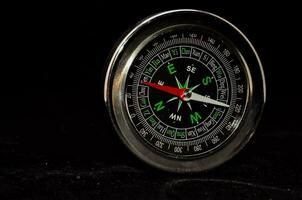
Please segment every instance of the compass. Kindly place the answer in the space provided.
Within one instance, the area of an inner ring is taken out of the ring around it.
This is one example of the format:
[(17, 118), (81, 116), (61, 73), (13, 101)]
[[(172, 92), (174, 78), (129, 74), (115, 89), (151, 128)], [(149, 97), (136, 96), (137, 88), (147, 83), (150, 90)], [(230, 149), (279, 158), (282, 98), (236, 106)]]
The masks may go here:
[(210, 169), (223, 163), (235, 155), (249, 140), (254, 132), (261, 115), (265, 101), (265, 81), (261, 63), (255, 50), (245, 35), (236, 27), (224, 19), (211, 13), (197, 10), (173, 10), (153, 15), (140, 22), (123, 36), (117, 43), (108, 60), (104, 88), (104, 98), (112, 123), (123, 142), (134, 154), (144, 161), (153, 166), (163, 170), (175, 172), (196, 172)]

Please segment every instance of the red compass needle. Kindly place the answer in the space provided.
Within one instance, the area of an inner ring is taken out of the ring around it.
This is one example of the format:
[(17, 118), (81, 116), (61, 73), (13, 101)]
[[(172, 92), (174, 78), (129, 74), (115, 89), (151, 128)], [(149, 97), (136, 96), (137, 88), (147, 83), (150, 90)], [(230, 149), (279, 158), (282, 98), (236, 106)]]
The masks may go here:
[(168, 86), (156, 84), (157, 83), (147, 82), (142, 82), (142, 84), (143, 84), (150, 87), (154, 88), (167, 93), (171, 94), (180, 98), (182, 98), (183, 94), (184, 94), (185, 88), (180, 89), (175, 87)]

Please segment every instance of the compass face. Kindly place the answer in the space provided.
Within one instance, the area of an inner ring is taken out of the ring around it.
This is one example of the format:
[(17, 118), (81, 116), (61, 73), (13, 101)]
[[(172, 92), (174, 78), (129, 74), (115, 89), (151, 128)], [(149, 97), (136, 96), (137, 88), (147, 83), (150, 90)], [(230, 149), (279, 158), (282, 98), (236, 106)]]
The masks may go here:
[[(182, 26), (167, 29), (160, 33), (141, 50), (130, 67), (126, 82), (126, 104), (132, 123), (140, 137), (155, 150), (167, 155), (181, 159), (207, 154), (225, 143), (232, 135), (233, 131), (238, 125), (245, 109), (248, 91), (247, 80), (244, 68), (234, 49), (225, 40), (214, 33), (210, 33), (198, 27)], [(180, 91), (180, 96), (166, 89), (175, 89)]]
[[(118, 52), (111, 61), (112, 66), (107, 74), (106, 90), (105, 95), (111, 96), (112, 100), (109, 110), (114, 124), (124, 141), (134, 153), (147, 162), (162, 169), (173, 171), (199, 171), (211, 168), (230, 158), (253, 133), (249, 129), (255, 125), (250, 121), (250, 127), (245, 124), (248, 116), (253, 85), (251, 72), (240, 47), (220, 30), (194, 21), (196, 11), (185, 11), (175, 11), (182, 14), (195, 13), (191, 20), (182, 23), (177, 20), (177, 16), (173, 17), (173, 13), (161, 21), (159, 20), (154, 28), (150, 22), (137, 33), (131, 33), (126, 37), (128, 44), (123, 46), (126, 52), (122, 53)], [(206, 17), (209, 13), (201, 13)]]

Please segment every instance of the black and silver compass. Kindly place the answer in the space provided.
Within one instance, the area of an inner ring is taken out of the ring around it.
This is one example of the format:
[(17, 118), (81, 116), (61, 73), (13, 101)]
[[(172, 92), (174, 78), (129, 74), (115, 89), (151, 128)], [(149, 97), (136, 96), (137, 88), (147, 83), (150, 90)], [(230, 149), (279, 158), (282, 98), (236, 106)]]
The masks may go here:
[(172, 10), (151, 16), (138, 23), (135, 27), (124, 35), (117, 44), (107, 64), (104, 92), (105, 102), (109, 112), (111, 120), (118, 134), (127, 147), (140, 158), (151, 165), (164, 170), (176, 172), (194, 172), (210, 169), (221, 164), (236, 154), (249, 140), (253, 134), (260, 118), (265, 101), (265, 81), (261, 63), (253, 46), (242, 32), (229, 22), (218, 16), (207, 12), (194, 10)]

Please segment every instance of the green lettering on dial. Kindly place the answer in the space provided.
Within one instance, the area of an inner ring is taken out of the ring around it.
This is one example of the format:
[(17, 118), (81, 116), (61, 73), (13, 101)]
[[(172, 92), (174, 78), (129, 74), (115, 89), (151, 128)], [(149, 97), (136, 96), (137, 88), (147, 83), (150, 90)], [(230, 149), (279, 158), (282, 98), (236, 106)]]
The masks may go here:
[(190, 116), (191, 124), (195, 124), (194, 123), (198, 124), (198, 122), (201, 118), (200, 114), (198, 112), (194, 112), (194, 114), (190, 114)]
[(168, 63), (167, 68), (169, 72), (171, 75), (177, 72), (174, 66), (174, 64), (172, 64)]
[(159, 111), (163, 109), (164, 108), (166, 107), (163, 105), (163, 101), (161, 101), (157, 102), (154, 106), (154, 109), (157, 111)]
[(211, 83), (212, 80), (210, 76), (208, 76), (202, 79), (202, 81), (203, 85), (206, 86)]

